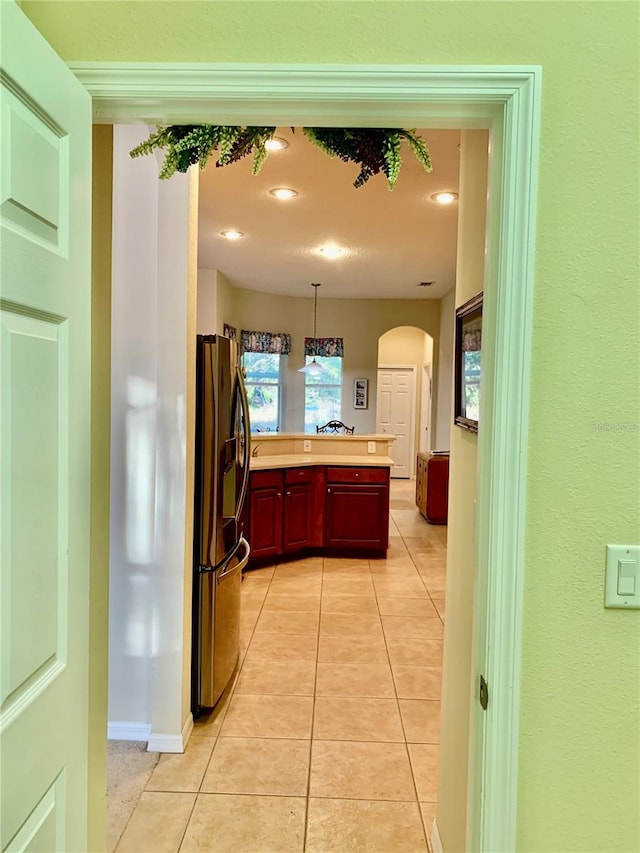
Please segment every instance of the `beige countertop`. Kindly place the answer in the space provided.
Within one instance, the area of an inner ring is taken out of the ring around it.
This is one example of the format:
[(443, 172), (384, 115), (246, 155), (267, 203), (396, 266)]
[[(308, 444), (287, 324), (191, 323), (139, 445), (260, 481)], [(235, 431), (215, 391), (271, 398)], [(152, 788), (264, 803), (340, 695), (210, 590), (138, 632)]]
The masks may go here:
[(386, 442), (395, 440), (395, 435), (387, 433), (358, 434), (330, 433), (281, 432), (251, 432), (251, 438), (255, 441), (283, 441), (297, 439), (307, 440), (310, 439), (324, 441), (344, 440), (350, 442), (355, 442), (371, 440), (384, 441)]
[(393, 460), (388, 456), (372, 454), (362, 455), (345, 455), (325, 453), (290, 453), (291, 454), (257, 456), (250, 459), (250, 470), (263, 470), (275, 468), (282, 468), (310, 466), (329, 466), (388, 467), (393, 467)]

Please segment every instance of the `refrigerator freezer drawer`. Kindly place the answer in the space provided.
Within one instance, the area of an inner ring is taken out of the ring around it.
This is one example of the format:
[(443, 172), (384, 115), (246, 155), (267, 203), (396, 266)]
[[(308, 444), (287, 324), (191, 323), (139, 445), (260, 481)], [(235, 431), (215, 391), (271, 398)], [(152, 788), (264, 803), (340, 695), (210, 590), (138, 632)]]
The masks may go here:
[(202, 708), (211, 708), (216, 704), (232, 677), (238, 662), (239, 652), (240, 590), (243, 569), (248, 561), (248, 545), (241, 539), (241, 544), (246, 545), (242, 559), (240, 552), (225, 566), (215, 571), (201, 573), (199, 577), (200, 589), (199, 678), (197, 707)]

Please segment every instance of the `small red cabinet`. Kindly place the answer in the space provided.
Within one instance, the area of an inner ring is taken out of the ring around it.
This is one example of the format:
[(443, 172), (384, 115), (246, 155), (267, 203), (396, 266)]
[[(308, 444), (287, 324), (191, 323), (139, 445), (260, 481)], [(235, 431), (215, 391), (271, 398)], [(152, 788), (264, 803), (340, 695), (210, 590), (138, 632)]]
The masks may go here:
[(449, 454), (440, 453), (436, 454), (429, 454), (419, 453), (417, 459), (416, 503), (422, 515), (432, 524), (447, 524), (448, 514)]

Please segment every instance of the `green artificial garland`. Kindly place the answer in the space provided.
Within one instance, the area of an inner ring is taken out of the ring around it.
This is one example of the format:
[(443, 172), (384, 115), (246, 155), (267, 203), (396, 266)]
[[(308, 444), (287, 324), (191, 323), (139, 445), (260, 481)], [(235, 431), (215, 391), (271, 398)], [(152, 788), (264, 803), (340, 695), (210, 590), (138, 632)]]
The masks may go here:
[[(199, 163), (203, 169), (213, 152), (217, 152), (216, 166), (225, 166), (253, 154), (253, 175), (258, 173), (267, 156), (265, 143), (275, 135), (276, 127), (219, 126), (213, 125), (174, 125), (159, 129), (129, 153), (134, 157), (149, 154), (156, 148), (166, 149), (165, 161), (160, 173), (160, 179), (167, 179), (177, 171), (185, 173), (192, 164)], [(425, 140), (413, 131), (401, 129), (357, 128), (305, 128), (302, 133), (314, 144), (331, 157), (336, 156), (346, 162), (355, 162), (361, 169), (353, 185), (357, 188), (365, 184), (372, 176), (381, 172), (386, 176), (389, 189), (394, 189), (401, 167), (401, 142), (405, 139), (426, 172), (432, 172), (430, 156)]]

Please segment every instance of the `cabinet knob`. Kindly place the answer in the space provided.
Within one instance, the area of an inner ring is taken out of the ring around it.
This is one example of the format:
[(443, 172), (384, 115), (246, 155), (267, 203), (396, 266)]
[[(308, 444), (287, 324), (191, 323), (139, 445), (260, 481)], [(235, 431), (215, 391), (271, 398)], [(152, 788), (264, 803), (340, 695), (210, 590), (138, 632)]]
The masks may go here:
[(331, 493), (331, 489), (329, 487), (327, 490), (328, 495), (329, 494)]
[(281, 494), (279, 491), (276, 496), (278, 498), (282, 497), (281, 496)]
[(355, 478), (358, 478), (359, 477), (359, 473), (355, 473)]
[(291, 494), (291, 492), (290, 491), (286, 491), (285, 495), (286, 494), (288, 496), (292, 495)]

